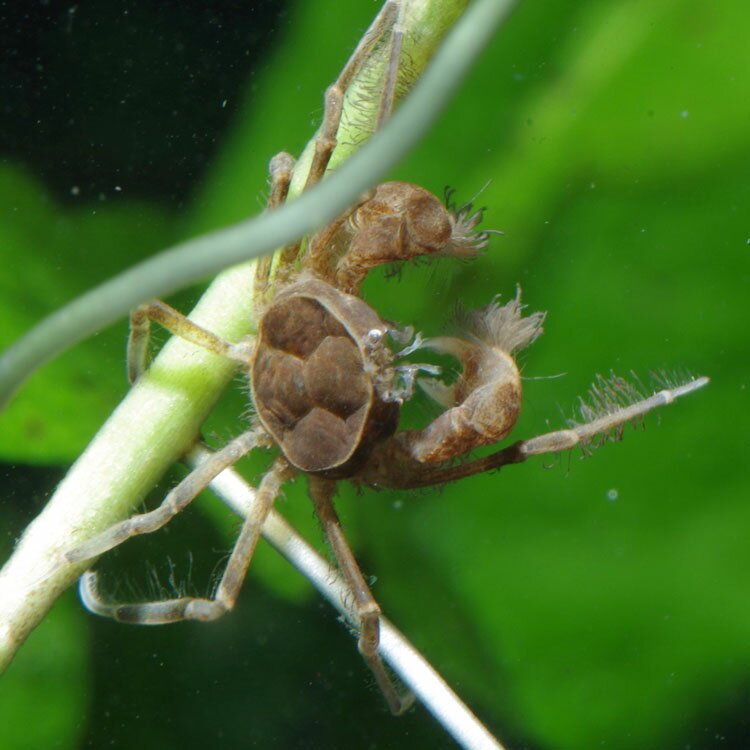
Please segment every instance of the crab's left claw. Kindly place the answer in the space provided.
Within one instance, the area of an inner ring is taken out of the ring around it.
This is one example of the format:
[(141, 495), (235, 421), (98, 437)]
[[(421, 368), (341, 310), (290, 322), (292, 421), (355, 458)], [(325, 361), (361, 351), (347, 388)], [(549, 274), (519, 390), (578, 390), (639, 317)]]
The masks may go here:
[(495, 300), (487, 306), (462, 316), (468, 335), (467, 340), (451, 337), (430, 339), (424, 342), (424, 347), (454, 356), (462, 364), (462, 374), (451, 387), (434, 381), (419, 381), (423, 389), (447, 409), (424, 430), (403, 432), (398, 437), (401, 445), (411, 457), (421, 463), (441, 462), (464, 454), (477, 447), (491, 445), (505, 438), (512, 430), (520, 413), (522, 394), (521, 377), (512, 353), (529, 345), (542, 333), (543, 312), (523, 317), (519, 291), (517, 296), (502, 306)]

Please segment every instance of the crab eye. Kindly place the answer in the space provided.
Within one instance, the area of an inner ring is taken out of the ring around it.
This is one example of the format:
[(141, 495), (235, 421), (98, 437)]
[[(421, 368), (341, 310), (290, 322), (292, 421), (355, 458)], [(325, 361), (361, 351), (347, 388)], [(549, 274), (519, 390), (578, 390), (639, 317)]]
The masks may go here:
[(383, 339), (384, 333), (381, 329), (373, 328), (368, 331), (366, 335), (366, 342), (370, 345), (374, 345), (378, 344)]

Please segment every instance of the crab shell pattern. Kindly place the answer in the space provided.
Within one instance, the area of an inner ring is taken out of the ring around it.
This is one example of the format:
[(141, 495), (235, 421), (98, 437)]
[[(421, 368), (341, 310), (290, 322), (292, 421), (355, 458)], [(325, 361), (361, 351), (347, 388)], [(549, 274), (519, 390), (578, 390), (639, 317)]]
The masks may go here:
[(390, 327), (360, 298), (340, 291), (320, 280), (311, 278), (290, 285), (279, 292), (261, 318), (256, 346), (250, 369), (250, 379), (255, 407), (260, 420), (279, 445), (288, 461), (302, 471), (330, 478), (352, 477), (366, 462), (375, 446), (393, 434), (398, 424), (400, 401), (392, 396), (393, 371), (390, 367), (393, 357), (383, 340)]

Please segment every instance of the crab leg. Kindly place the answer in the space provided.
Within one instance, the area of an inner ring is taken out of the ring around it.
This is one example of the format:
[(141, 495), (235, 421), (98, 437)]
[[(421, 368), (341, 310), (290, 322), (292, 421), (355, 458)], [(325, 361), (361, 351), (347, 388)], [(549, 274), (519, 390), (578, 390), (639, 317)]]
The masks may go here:
[(317, 513), (337, 560), (339, 567), (351, 590), (360, 624), (359, 631), (358, 648), (364, 660), (371, 670), (393, 714), (401, 714), (411, 705), (414, 699), (413, 694), (401, 695), (386, 671), (382, 660), (378, 652), (381, 610), (374, 597), (366, 581), (347, 542), (332, 500), (336, 487), (335, 482), (310, 475), (309, 480), (309, 491)]
[[(305, 190), (322, 179), (333, 151), (337, 144), (336, 136), (341, 120), (344, 97), (353, 80), (362, 68), (365, 62), (389, 28), (393, 27), (399, 12), (398, 2), (392, 1), (386, 3), (362, 38), (335, 82), (327, 89), (324, 97), (325, 105), (324, 119), (315, 141), (315, 152), (305, 185)], [(386, 85), (395, 86), (395, 74), (390, 71), (397, 70), (398, 58), (401, 46), (400, 42), (396, 45), (392, 45), (386, 77)], [(388, 109), (392, 106), (393, 92), (388, 93), (384, 91), (383, 96), (390, 103)]]
[[(124, 622), (149, 625), (164, 624), (189, 619), (211, 622), (233, 609), (243, 583), (264, 523), (289, 469), (288, 464), (281, 458), (261, 482), (252, 514), (247, 516), (213, 598), (183, 597), (162, 601), (139, 603), (106, 603), (98, 595), (96, 574), (88, 570), (81, 578), (79, 589), (83, 603), (91, 612)], [(69, 553), (68, 558), (83, 559), (120, 543), (122, 538), (158, 528), (181, 509), (176, 501), (174, 506), (167, 505), (182, 488), (183, 496), (196, 494), (226, 468), (240, 458), (236, 454), (246, 446), (236, 440), (217, 453), (192, 473), (170, 493), (164, 503), (156, 511), (131, 518), (92, 540), (91, 546), (84, 545)], [(227, 451), (226, 447), (234, 447), (233, 451)], [(196, 472), (201, 475), (194, 479)]]
[[(322, 179), (338, 141), (337, 136), (341, 121), (345, 96), (354, 79), (362, 69), (368, 58), (389, 29), (391, 29), (391, 44), (383, 82), (375, 129), (379, 130), (389, 115), (393, 107), (403, 35), (403, 31), (399, 22), (403, 7), (400, 3), (393, 1), (386, 3), (352, 54), (336, 81), (327, 89), (324, 97), (325, 107), (323, 122), (315, 139), (315, 150), (304, 187), (305, 191)], [(331, 280), (330, 241), (333, 235), (360, 204), (371, 196), (366, 195), (328, 227), (311, 240), (309, 252), (311, 264), (318, 276)], [(300, 245), (299, 241), (286, 255), (296, 255)]]
[[(280, 152), (273, 157), (269, 164), (269, 173), (271, 185), (271, 189), (267, 206), (267, 210), (271, 210), (281, 205), (286, 201), (296, 161), (293, 156), (286, 152)], [(255, 278), (255, 294), (259, 297), (264, 293), (268, 285), (273, 263), (273, 254), (268, 254), (258, 259)], [(295, 260), (298, 243), (292, 243), (282, 249), (280, 255), (280, 268), (286, 268)]]
[(239, 435), (214, 454), (211, 459), (189, 474), (168, 493), (160, 505), (152, 511), (135, 515), (111, 526), (80, 545), (68, 551), (64, 556), (67, 563), (81, 562), (100, 555), (134, 536), (155, 531), (161, 528), (186, 507), (221, 471), (235, 463), (258, 445), (262, 439), (262, 433), (256, 430), (250, 430)]
[(519, 441), (488, 456), (454, 466), (436, 467), (413, 461), (399, 471), (362, 476), (362, 482), (397, 489), (412, 489), (451, 482), (476, 474), (499, 469), (507, 465), (521, 463), (535, 455), (571, 450), (579, 445), (585, 446), (599, 435), (604, 440), (614, 432), (614, 439), (618, 439), (623, 425), (641, 418), (655, 408), (673, 403), (677, 398), (690, 394), (708, 384), (709, 378), (704, 376), (675, 387), (661, 390), (648, 397), (614, 410), (590, 421), (565, 429), (542, 434), (524, 441)]
[(225, 358), (249, 365), (252, 348), (252, 342), (231, 343), (195, 323), (181, 313), (162, 301), (155, 300), (136, 307), (130, 314), (130, 332), (127, 348), (127, 365), (129, 382), (134, 383), (146, 369), (148, 356), (148, 345), (150, 338), (150, 321), (154, 320), (172, 333), (194, 344)]

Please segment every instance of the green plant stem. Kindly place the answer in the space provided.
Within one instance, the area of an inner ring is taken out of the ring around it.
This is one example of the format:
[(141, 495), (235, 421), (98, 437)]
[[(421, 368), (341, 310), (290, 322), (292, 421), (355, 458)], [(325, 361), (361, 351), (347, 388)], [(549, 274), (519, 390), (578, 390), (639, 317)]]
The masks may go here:
[[(0, 670), (7, 666), (21, 644), (59, 596), (80, 574), (86, 565), (68, 565), (62, 553), (133, 511), (166, 468), (188, 449), (210, 409), (233, 375), (233, 364), (178, 339), (169, 340), (147, 374), (131, 390), (69, 472), (40, 516), (30, 525), (0, 575)], [(445, 42), (424, 76), (386, 127), (331, 177), (283, 209), (173, 248), (102, 285), (47, 319), (7, 352), (0, 364), (0, 400), (6, 399), (34, 369), (76, 341), (116, 319), (139, 302), (171, 292), (214, 271), (274, 249), (334, 217), (404, 155), (416, 143), (455, 90), (496, 27), (515, 4), (512, 0), (481, 0), (470, 7)], [(252, 332), (253, 316), (251, 294), (254, 266), (247, 263), (221, 273), (190, 316), (199, 324), (232, 341)], [(437, 10), (453, 4), (436, 0), (414, 4), (424, 10), (420, 23), (445, 24)], [(419, 40), (419, 28), (406, 33)]]

